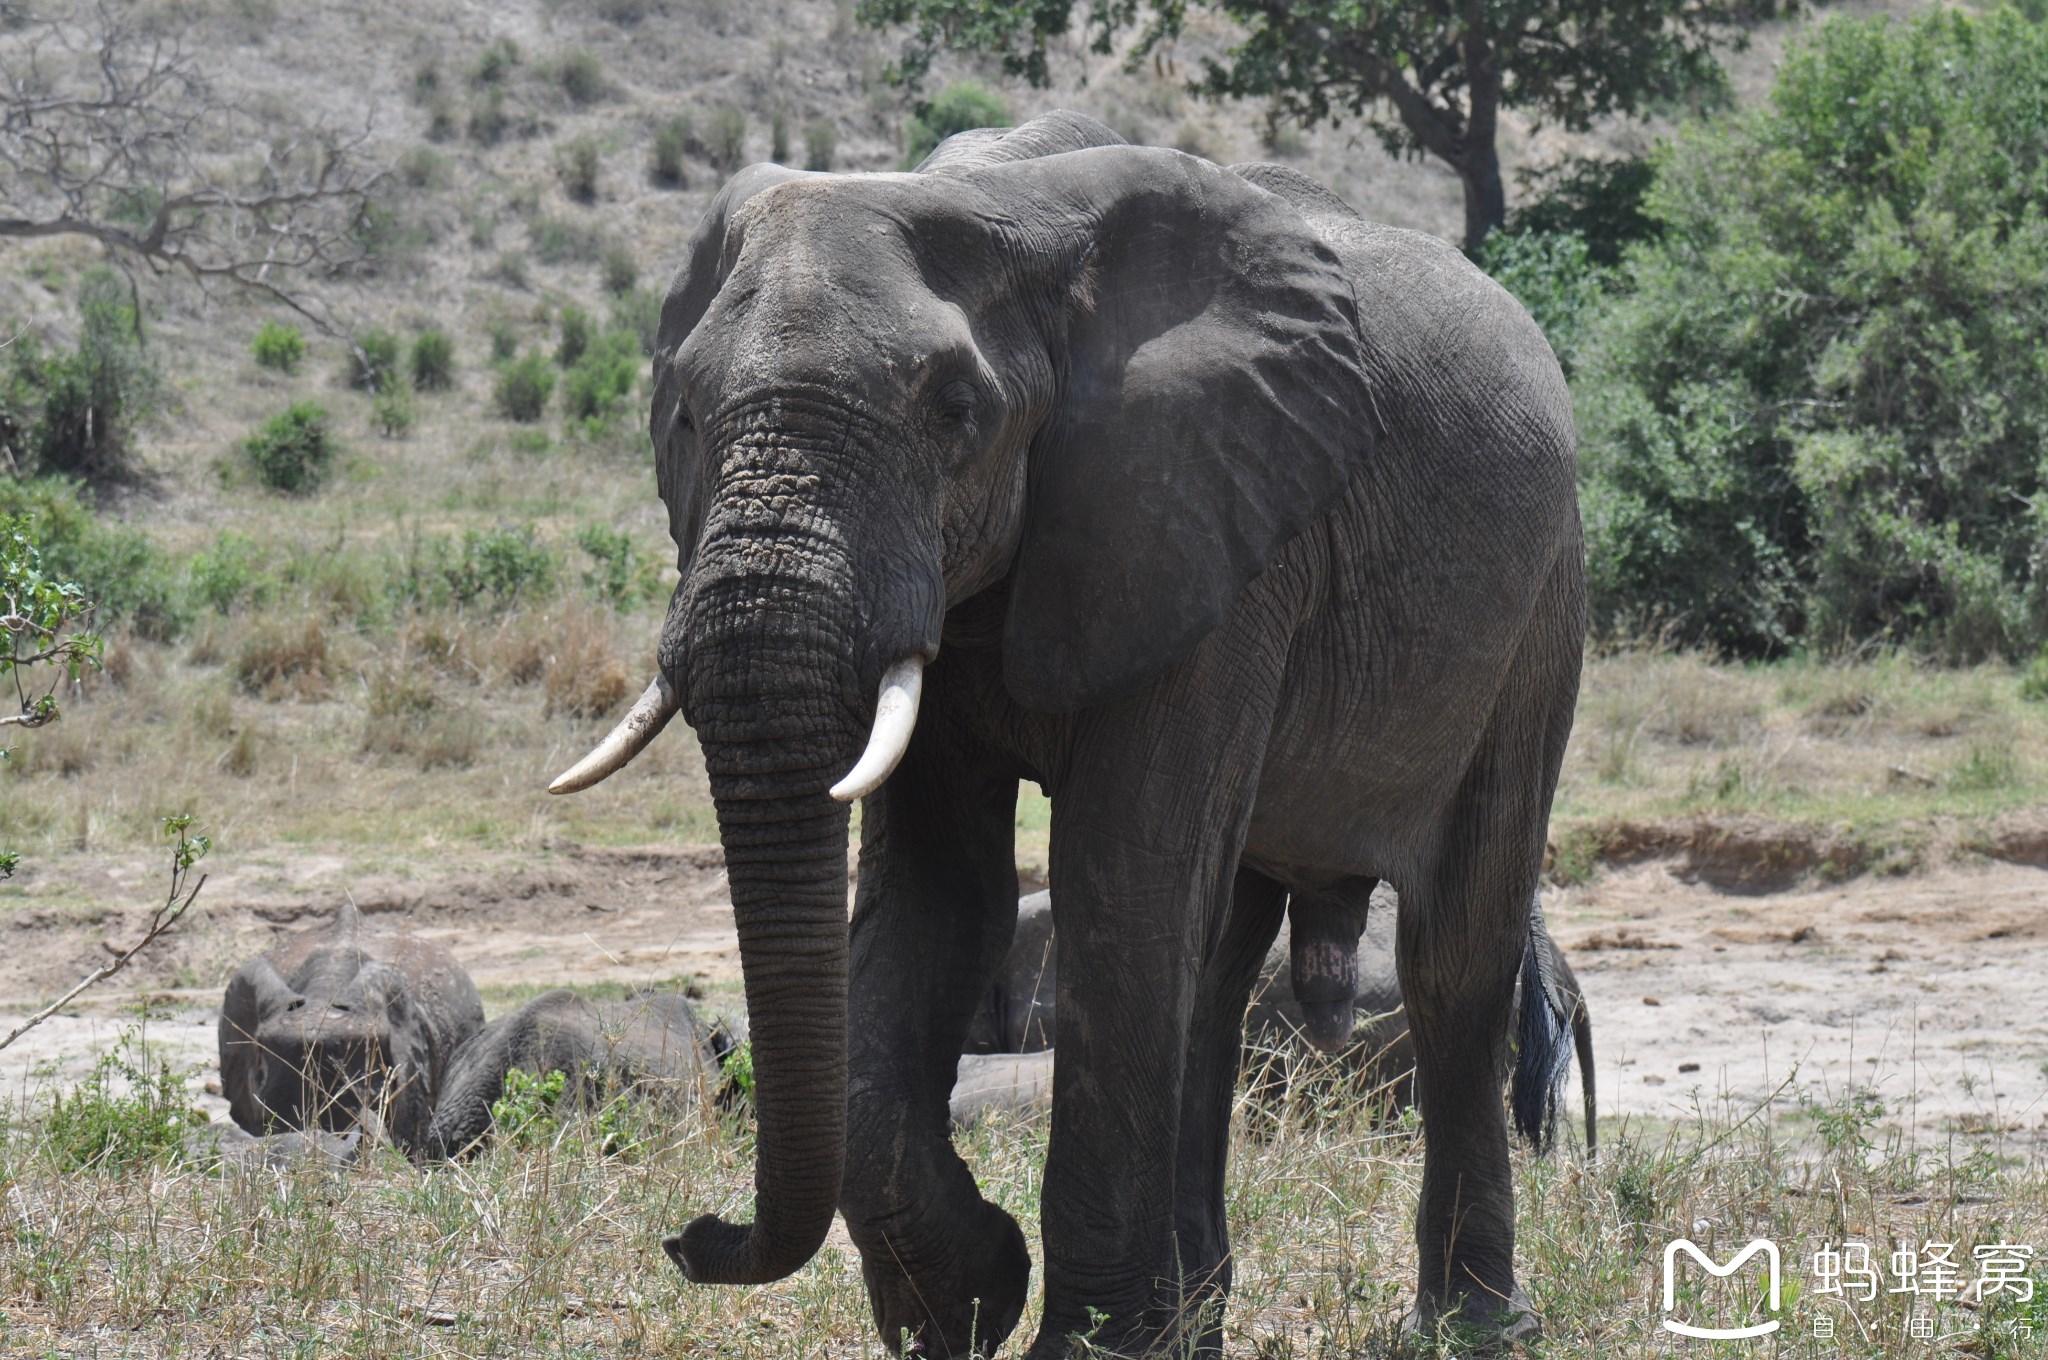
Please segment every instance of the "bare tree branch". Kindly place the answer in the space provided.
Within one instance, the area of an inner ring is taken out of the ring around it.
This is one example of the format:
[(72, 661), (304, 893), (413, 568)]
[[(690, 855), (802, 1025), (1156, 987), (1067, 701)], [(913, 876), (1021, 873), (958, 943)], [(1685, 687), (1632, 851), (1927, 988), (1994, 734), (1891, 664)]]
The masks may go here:
[(56, 17), (32, 17), (15, 33), (0, 33), (0, 237), (82, 236), (161, 272), (182, 272), (205, 287), (224, 281), (268, 295), (331, 334), (342, 331), (300, 281), (345, 273), (369, 259), (362, 232), (370, 194), (384, 173), (364, 152), (369, 128), (347, 133), (318, 127), (292, 134), (219, 92), (176, 40), (148, 36), (104, 0)]
[(165, 818), (165, 833), (176, 838), (171, 858), (170, 882), (165, 901), (154, 910), (142, 938), (91, 973), (54, 1002), (30, 1016), (0, 1040), (1, 1051), (72, 1002), (85, 991), (122, 971), (129, 962), (179, 921), (195, 900), (207, 879), (202, 873), (192, 882), (192, 869), (211, 847), (208, 837), (186, 835), (193, 820), (189, 817)]

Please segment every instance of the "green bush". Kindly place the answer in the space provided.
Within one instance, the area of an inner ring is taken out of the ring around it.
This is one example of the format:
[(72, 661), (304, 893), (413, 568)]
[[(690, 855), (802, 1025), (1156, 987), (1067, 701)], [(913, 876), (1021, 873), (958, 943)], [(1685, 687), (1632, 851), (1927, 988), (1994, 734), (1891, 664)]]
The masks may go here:
[(1001, 96), (977, 82), (962, 81), (950, 84), (917, 111), (906, 127), (906, 168), (912, 168), (948, 137), (958, 132), (985, 127), (1004, 127), (1010, 124), (1010, 114)]
[(413, 385), (423, 391), (449, 390), (454, 380), (454, 342), (447, 332), (431, 328), (421, 332), (415, 339), (411, 351), (410, 365)]
[(295, 326), (267, 319), (255, 335), (251, 345), (253, 357), (259, 366), (274, 369), (288, 374), (296, 372), (306, 352), (306, 345), (301, 331)]
[(2040, 454), (2048, 442), (2048, 131), (2048, 31), (2005, 9), (1977, 18), (1944, 8), (1905, 23), (1834, 18), (1789, 51), (1767, 105), (1682, 130), (1663, 157), (1644, 209), (1662, 234), (1632, 249), (1622, 267), (1626, 290), (1585, 329), (1577, 386), (1592, 604), (1596, 628), (1619, 634), (1664, 626), (1677, 637), (1748, 655), (1887, 638), (1954, 659), (2034, 653), (2048, 635), (2048, 468)]
[(602, 239), (595, 230), (564, 218), (544, 216), (535, 219), (529, 226), (529, 235), (535, 255), (545, 263), (558, 263), (595, 260), (603, 248)]
[(522, 596), (545, 595), (554, 585), (556, 565), (553, 553), (538, 537), (532, 525), (465, 531), (458, 545), (436, 544), (438, 570), (451, 598), (461, 606), (485, 601), (498, 610), (508, 607)]
[(616, 298), (630, 293), (638, 282), (640, 266), (636, 253), (627, 247), (615, 244), (605, 249), (601, 263), (602, 282), (605, 292)]
[(612, 329), (633, 333), (643, 357), (651, 357), (655, 350), (663, 297), (659, 291), (650, 288), (633, 290), (615, 300), (612, 313)]
[(39, 1153), (64, 1170), (109, 1169), (175, 1160), (188, 1132), (204, 1126), (210, 1117), (193, 1107), (183, 1079), (162, 1058), (152, 1055), (135, 1032), (128, 1032), (117, 1047), (100, 1058), (87, 1078), (67, 1093), (59, 1093), (40, 1129)]
[(372, 328), (357, 338), (346, 360), (346, 377), (350, 386), (373, 392), (382, 392), (398, 377), (402, 343), (397, 335), (382, 328)]
[(608, 425), (626, 398), (631, 395), (644, 364), (637, 339), (631, 332), (611, 331), (598, 338), (565, 373), (563, 384), (563, 400), (569, 418), (582, 423), (587, 433), (596, 433)]
[(593, 523), (579, 530), (576, 537), (577, 546), (592, 559), (592, 566), (581, 574), (585, 587), (615, 608), (623, 608), (648, 591), (652, 561), (639, 551), (628, 532)]
[(473, 82), (484, 85), (499, 85), (505, 82), (522, 59), (517, 44), (508, 37), (498, 39), (485, 48), (473, 73)]
[(487, 324), (487, 331), (493, 363), (503, 363), (515, 357), (518, 350), (519, 338), (516, 326), (507, 318), (499, 317), (490, 320)]
[(573, 138), (558, 150), (556, 161), (557, 172), (569, 197), (587, 203), (596, 199), (602, 152), (594, 139), (586, 135)]
[(494, 1128), (499, 1137), (519, 1146), (532, 1147), (543, 1145), (553, 1138), (561, 1124), (556, 1108), (562, 1104), (566, 1088), (564, 1071), (554, 1069), (539, 1077), (515, 1066), (507, 1070), (500, 1098), (492, 1104), (491, 1115)]
[(594, 330), (591, 318), (583, 309), (572, 304), (564, 307), (559, 318), (559, 337), (554, 357), (556, 365), (566, 368), (577, 362), (589, 348)]
[(293, 495), (306, 494), (316, 490), (324, 479), (337, 450), (326, 409), (313, 402), (297, 402), (265, 424), (263, 428), (244, 442), (242, 450), (258, 482), (267, 488)]
[(494, 390), (496, 409), (506, 418), (523, 423), (535, 423), (543, 417), (555, 385), (555, 372), (544, 356), (536, 352), (508, 362), (500, 371)]
[(741, 167), (745, 155), (746, 121), (744, 113), (733, 107), (722, 107), (712, 114), (708, 131), (709, 142), (708, 153), (710, 160), (722, 171), (729, 174)]
[(770, 160), (779, 164), (787, 164), (790, 159), (791, 144), (788, 119), (785, 112), (779, 109), (772, 114), (770, 134), (771, 141)]
[(417, 409), (413, 384), (409, 378), (401, 374), (377, 396), (372, 405), (372, 420), (379, 432), (388, 438), (401, 438), (411, 430), (417, 419)]
[(830, 122), (821, 119), (808, 125), (805, 131), (805, 169), (812, 171), (828, 171), (832, 169), (837, 147), (837, 131)]
[(187, 605), (174, 567), (145, 532), (100, 518), (83, 502), (80, 483), (56, 477), (21, 479), (0, 477), (0, 516), (29, 516), (45, 570), (54, 579), (76, 581), (96, 605), (95, 624), (98, 630), (123, 622), (141, 636), (159, 641), (177, 636), (187, 620)]
[(494, 85), (481, 92), (472, 103), (467, 125), (468, 134), (471, 140), (483, 146), (493, 146), (504, 138), (511, 125), (503, 89)]
[(1609, 273), (1594, 266), (1586, 240), (1577, 233), (1503, 229), (1490, 234), (1479, 252), (1478, 264), (1522, 303), (1542, 328), (1568, 378), (1573, 372), (1584, 326), (1608, 294), (1603, 282)]
[(557, 69), (557, 79), (572, 103), (580, 106), (592, 104), (606, 96), (606, 86), (602, 66), (598, 58), (588, 50), (579, 48), (570, 51), (560, 59)]
[(693, 119), (684, 112), (667, 119), (657, 126), (651, 149), (650, 177), (658, 185), (670, 188), (686, 188), (689, 182), (684, 160), (694, 141)]
[(266, 556), (250, 538), (232, 531), (223, 532), (212, 547), (198, 552), (186, 565), (187, 588), (194, 603), (225, 615), (245, 605), (259, 605), (269, 598), (277, 583), (268, 570)]
[(164, 388), (155, 362), (142, 343), (138, 318), (126, 284), (112, 270), (97, 268), (87, 273), (79, 285), (80, 331), (75, 350), (46, 352), (34, 332), (22, 332), (0, 357), (9, 363), (0, 381), (0, 451), (15, 468), (82, 477), (97, 482), (124, 478), (131, 475), (135, 427), (159, 408)]

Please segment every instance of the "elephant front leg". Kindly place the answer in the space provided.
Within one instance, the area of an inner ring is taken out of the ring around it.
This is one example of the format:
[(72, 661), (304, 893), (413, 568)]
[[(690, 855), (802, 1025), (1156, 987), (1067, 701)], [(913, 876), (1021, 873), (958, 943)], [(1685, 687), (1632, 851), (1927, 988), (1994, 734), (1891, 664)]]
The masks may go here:
[(1015, 1326), (1025, 1302), (1031, 1261), (1021, 1232), (1010, 1215), (981, 1198), (971, 1172), (951, 1145), (947, 1105), (969, 1021), (1008, 945), (1015, 923), (1014, 816), (1016, 785), (946, 742), (942, 722), (929, 712), (900, 768), (863, 808), (861, 869), (850, 943), (848, 1142), (840, 1206), (859, 1252), (879, 1335), (893, 1348), (909, 1338), (925, 1356), (991, 1354)]

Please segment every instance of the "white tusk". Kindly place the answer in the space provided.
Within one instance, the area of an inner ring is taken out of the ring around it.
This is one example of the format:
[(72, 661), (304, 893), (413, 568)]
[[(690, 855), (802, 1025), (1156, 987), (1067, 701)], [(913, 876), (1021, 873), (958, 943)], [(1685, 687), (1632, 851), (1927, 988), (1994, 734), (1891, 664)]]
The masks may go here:
[(628, 712), (598, 746), (571, 768), (555, 778), (547, 788), (552, 795), (580, 791), (600, 782), (626, 765), (646, 747), (679, 710), (678, 700), (666, 677), (658, 675)]
[(849, 803), (871, 793), (888, 778), (906, 751), (915, 726), (921, 693), (921, 677), (924, 661), (914, 655), (892, 665), (882, 678), (874, 723), (866, 749), (852, 770), (829, 791), (833, 799)]

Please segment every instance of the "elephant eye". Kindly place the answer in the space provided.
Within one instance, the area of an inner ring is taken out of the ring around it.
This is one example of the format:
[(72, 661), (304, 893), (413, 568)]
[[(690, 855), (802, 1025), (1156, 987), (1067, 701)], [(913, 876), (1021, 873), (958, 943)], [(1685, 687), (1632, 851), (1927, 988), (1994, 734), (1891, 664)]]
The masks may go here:
[(956, 379), (946, 384), (939, 391), (935, 405), (938, 416), (943, 420), (954, 425), (973, 426), (977, 395), (972, 383)]

